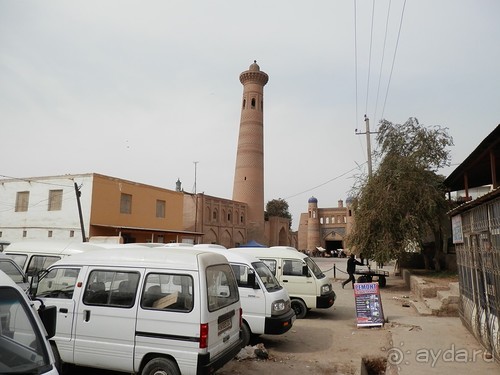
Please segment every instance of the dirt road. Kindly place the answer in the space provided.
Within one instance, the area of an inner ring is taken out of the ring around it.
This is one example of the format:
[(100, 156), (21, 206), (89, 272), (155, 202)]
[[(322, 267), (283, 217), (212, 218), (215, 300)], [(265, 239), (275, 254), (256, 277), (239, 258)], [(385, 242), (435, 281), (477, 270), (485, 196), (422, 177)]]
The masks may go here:
[[(409, 291), (400, 277), (394, 277), (391, 266), (385, 266), (390, 273), (386, 287), (381, 289), (382, 300), (386, 324), (381, 328), (357, 328), (353, 290), (349, 288), (342, 289), (340, 283), (346, 276), (337, 270), (337, 280), (333, 284), (338, 299), (332, 308), (325, 310), (312, 310), (305, 319), (297, 320), (290, 331), (280, 336), (261, 336), (259, 341), (269, 350), (270, 360), (233, 360), (218, 371), (217, 375), (239, 374), (244, 375), (279, 374), (295, 375), (304, 374), (345, 375), (360, 374), (362, 359), (371, 359), (373, 364), (380, 364), (381, 360), (387, 360), (387, 374), (416, 375), (443, 374), (500, 373), (500, 367), (483, 349), (463, 325), (459, 317), (444, 317), (420, 316), (413, 307), (409, 307), (408, 301)], [(329, 270), (335, 261), (338, 270), (345, 270), (345, 260), (335, 259), (315, 259), (322, 270)], [(333, 273), (328, 271), (327, 275), (333, 277)]]
[[(353, 291), (351, 287), (341, 288), (341, 281), (346, 278), (342, 272), (345, 268), (345, 259), (324, 259), (315, 259), (322, 270), (327, 270), (327, 276), (333, 277), (332, 267), (334, 260), (337, 265), (337, 279), (332, 285), (338, 297), (332, 309), (325, 309), (311, 310), (305, 319), (296, 320), (291, 330), (285, 334), (277, 336), (263, 335), (253, 344), (262, 343), (269, 352), (270, 360), (234, 360), (218, 371), (217, 375), (241, 374), (250, 375), (259, 375), (263, 373), (310, 374), (359, 374), (362, 357), (387, 357), (383, 349), (389, 347), (391, 339), (390, 332), (383, 328), (357, 328)], [(385, 291), (392, 289), (400, 295), (402, 284), (394, 285), (389, 278)]]

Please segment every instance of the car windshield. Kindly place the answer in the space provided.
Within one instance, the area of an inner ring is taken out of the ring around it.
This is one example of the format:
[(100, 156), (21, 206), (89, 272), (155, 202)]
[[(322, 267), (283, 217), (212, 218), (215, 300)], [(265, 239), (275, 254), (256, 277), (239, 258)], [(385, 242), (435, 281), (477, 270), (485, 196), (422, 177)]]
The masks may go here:
[(303, 259), (304, 260), (317, 279), (321, 279), (325, 276), (319, 267), (311, 258), (307, 257)]
[(19, 291), (11, 287), (0, 287), (0, 347), (2, 348), (0, 352), (0, 368), (2, 373), (15, 374), (38, 374), (48, 371), (51, 367), (49, 357), (44, 340), (33, 315), (30, 307)]
[(267, 291), (272, 292), (270, 291), (278, 290), (282, 289), (282, 288), (278, 281), (266, 264), (262, 262), (253, 262), (252, 265), (263, 283)]

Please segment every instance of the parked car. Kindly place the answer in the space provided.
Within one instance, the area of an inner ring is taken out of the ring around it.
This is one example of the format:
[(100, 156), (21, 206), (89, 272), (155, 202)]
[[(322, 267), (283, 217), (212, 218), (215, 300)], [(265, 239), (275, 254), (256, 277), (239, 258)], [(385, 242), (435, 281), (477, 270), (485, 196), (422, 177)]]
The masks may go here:
[(329, 308), (335, 303), (336, 295), (333, 290), (331, 281), (320, 269), (313, 259), (291, 247), (278, 246), (267, 248), (256, 248), (242, 247), (231, 249), (230, 251), (249, 254), (263, 261), (287, 291), (291, 299), (291, 307), (295, 312), (297, 319), (301, 319), (305, 317), (309, 309), (314, 308)]
[(295, 313), (291, 306), (291, 302), (287, 292), (279, 283), (277, 279), (263, 262), (249, 254), (238, 253), (217, 245), (202, 244), (193, 246), (194, 249), (205, 249), (222, 255), (226, 257), (232, 268), (237, 280), (243, 313), (242, 332), (243, 347), (248, 346), (252, 335), (270, 334), (275, 335), (283, 334), (290, 330), (296, 318)]
[(118, 245), (114, 248), (85, 252), (65, 257), (50, 266), (46, 273), (33, 276), (31, 292), (34, 298), (48, 304), (57, 306), (58, 313), (56, 334), (53, 338), (55, 355), (63, 362), (97, 368), (144, 375), (166, 374), (175, 375), (211, 374), (233, 358), (241, 348), (240, 330), (242, 313), (236, 278), (226, 258), (221, 255), (201, 249), (188, 251), (182, 248), (150, 248), (138, 245), (134, 246)]
[(41, 307), (47, 327), (43, 325), (42, 320), (33, 307), (32, 303), (22, 289), (8, 276), (0, 270), (0, 374), (31, 374), (58, 375), (54, 356), (50, 346), (49, 339), (54, 333), (56, 314), (55, 306), (49, 309)]
[(13, 259), (8, 256), (4, 254), (0, 254), (0, 270), (4, 272), (8, 276), (25, 291), (28, 291), (29, 285), (27, 277), (23, 271)]
[(55, 262), (65, 257), (91, 250), (102, 250), (103, 246), (99, 246), (95, 244), (72, 240), (68, 241), (52, 240), (27, 240), (12, 243), (5, 249), (4, 254), (9, 255), (21, 268), (26, 274), (29, 280), (41, 270), (46, 269)]

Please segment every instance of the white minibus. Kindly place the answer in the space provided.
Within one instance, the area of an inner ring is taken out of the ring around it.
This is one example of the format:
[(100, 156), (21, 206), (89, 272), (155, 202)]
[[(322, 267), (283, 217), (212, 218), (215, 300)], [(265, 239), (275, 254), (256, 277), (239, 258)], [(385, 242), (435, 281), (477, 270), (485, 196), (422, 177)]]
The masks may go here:
[(56, 305), (58, 310), (56, 334), (53, 338), (55, 352), (62, 364), (67, 363), (143, 375), (166, 374), (211, 374), (235, 356), (241, 348), (240, 328), (242, 315), (237, 283), (231, 268), (226, 259), (221, 255), (200, 249), (188, 251), (182, 248), (154, 248), (117, 245), (117, 248), (86, 252), (66, 257), (53, 264), (39, 279), (35, 277), (31, 288), (34, 298), (42, 300), (45, 304)]
[(251, 255), (234, 252), (218, 245), (199, 244), (194, 246), (195, 249), (206, 249), (224, 255), (229, 262), (237, 279), (243, 312), (242, 333), (242, 346), (248, 346), (252, 335), (268, 334), (273, 335), (283, 334), (291, 328), (295, 319), (295, 312), (291, 308), (290, 299), (286, 290), (281, 286), (276, 278), (263, 262)]
[(332, 288), (332, 284), (329, 278), (325, 276), (318, 266), (311, 258), (291, 247), (277, 246), (268, 248), (258, 247), (240, 247), (229, 250), (252, 255), (263, 261), (270, 269), (287, 291), (291, 299), (292, 308), (295, 312), (297, 318), (301, 319), (305, 317), (309, 309), (314, 308), (329, 308), (335, 303), (336, 295)]
[[(46, 330), (26, 293), (8, 276), (0, 270), (0, 374), (35, 374), (54, 375), (58, 374), (55, 364), (55, 359), (48, 340), (50, 330)], [(49, 325), (55, 326), (55, 314), (51, 314), (52, 321)]]
[(50, 265), (64, 257), (80, 253), (91, 250), (102, 249), (102, 247), (91, 243), (72, 240), (71, 241), (51, 240), (27, 240), (12, 243), (5, 249), (4, 253), (13, 259), (27, 275), (29, 279), (39, 271), (43, 269), (47, 269)]

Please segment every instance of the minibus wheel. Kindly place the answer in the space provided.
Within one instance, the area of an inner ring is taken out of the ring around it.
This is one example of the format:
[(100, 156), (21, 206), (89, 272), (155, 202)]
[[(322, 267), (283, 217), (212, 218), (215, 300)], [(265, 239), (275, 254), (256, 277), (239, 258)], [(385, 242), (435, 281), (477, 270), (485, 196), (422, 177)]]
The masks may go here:
[(175, 362), (166, 358), (154, 358), (147, 363), (142, 372), (142, 375), (181, 375), (181, 374)]
[(301, 319), (305, 317), (307, 313), (307, 307), (303, 301), (299, 299), (292, 299), (291, 304), (291, 306), (295, 313), (297, 319)]
[(249, 327), (246, 322), (243, 321), (241, 327), (242, 349), (243, 348), (244, 348), (248, 345), (249, 345), (251, 338), (251, 331)]

